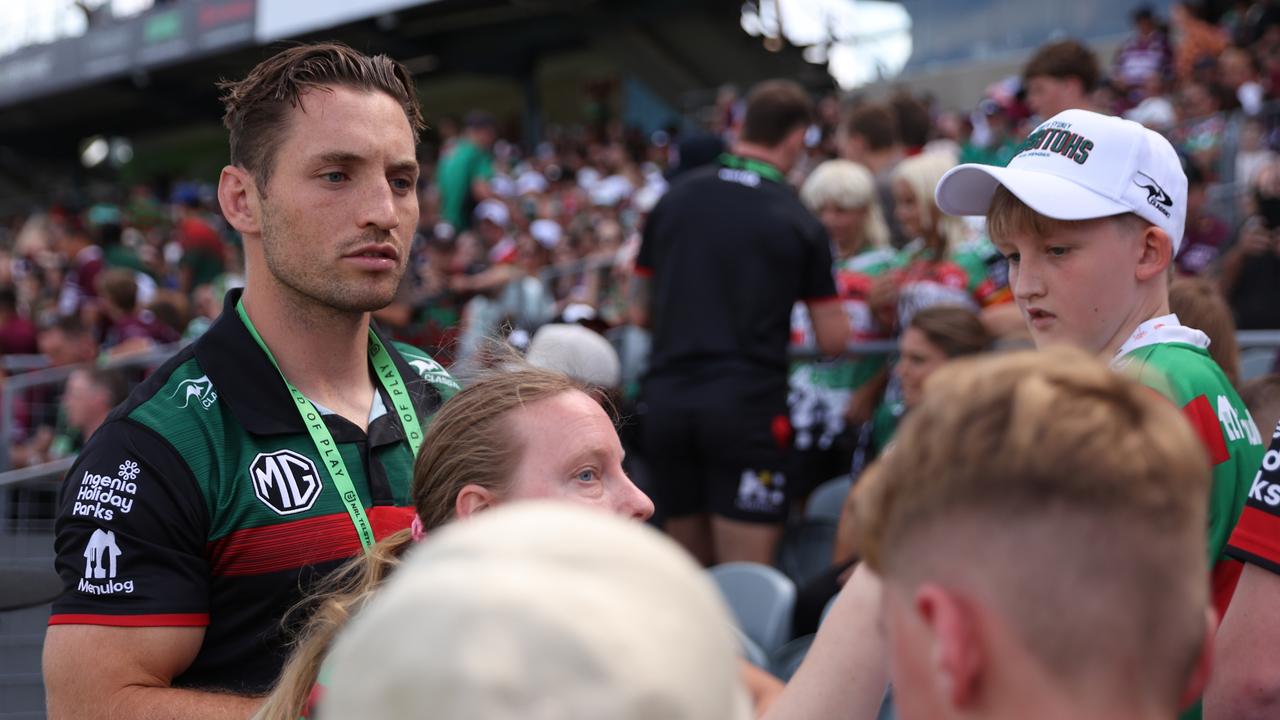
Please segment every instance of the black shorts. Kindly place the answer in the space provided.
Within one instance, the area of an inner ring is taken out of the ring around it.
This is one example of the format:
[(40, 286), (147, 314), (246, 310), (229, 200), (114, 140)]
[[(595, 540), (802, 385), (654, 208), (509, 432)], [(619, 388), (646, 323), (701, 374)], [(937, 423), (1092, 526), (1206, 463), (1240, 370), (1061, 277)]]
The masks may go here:
[(642, 427), (644, 450), (650, 468), (654, 500), (663, 517), (674, 518), (707, 512), (735, 520), (764, 523), (780, 523), (786, 519), (790, 494), (786, 476), (791, 432), (785, 404), (775, 412), (749, 411), (739, 407), (693, 409), (650, 404), (644, 410)]

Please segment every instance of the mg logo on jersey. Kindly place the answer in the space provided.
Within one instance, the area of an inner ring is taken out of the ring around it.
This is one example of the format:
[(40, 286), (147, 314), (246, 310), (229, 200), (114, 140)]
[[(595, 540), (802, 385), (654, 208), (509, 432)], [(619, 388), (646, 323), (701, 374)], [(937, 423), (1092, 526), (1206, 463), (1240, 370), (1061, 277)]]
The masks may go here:
[(181, 381), (169, 399), (175, 399), (181, 394), (183, 403), (178, 407), (187, 408), (192, 399), (196, 399), (205, 409), (210, 408), (217, 399), (218, 395), (207, 375)]
[(260, 453), (254, 459), (249, 468), (250, 479), (256, 496), (276, 513), (282, 516), (307, 511), (313, 506), (323, 486), (316, 466), (310, 458), (290, 450), (279, 450), (271, 453)]

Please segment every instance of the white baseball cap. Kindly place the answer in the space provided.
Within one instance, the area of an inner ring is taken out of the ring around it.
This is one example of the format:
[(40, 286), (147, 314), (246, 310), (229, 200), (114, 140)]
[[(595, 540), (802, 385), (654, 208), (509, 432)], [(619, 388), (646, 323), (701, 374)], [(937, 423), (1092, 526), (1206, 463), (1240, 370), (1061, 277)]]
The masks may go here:
[(1063, 111), (1035, 128), (1006, 168), (967, 163), (953, 168), (940, 181), (935, 192), (938, 208), (951, 215), (985, 215), (997, 186), (1002, 185), (1037, 213), (1058, 220), (1086, 220), (1132, 212), (1162, 229), (1170, 236), (1175, 256), (1181, 246), (1186, 216), (1187, 179), (1175, 150), (1163, 136), (1135, 122), (1079, 109)]
[(505, 227), (509, 221), (509, 213), (505, 204), (498, 200), (494, 199), (487, 199), (480, 202), (477, 206), (474, 213), (475, 218), (479, 221), (487, 220), (497, 225)]
[(340, 635), (326, 663), (332, 675), (320, 708), (322, 717), (376, 720), (429, 717), (439, 720), (596, 720), (602, 718), (637, 720), (699, 719), (748, 720), (753, 714), (740, 678), (731, 615), (706, 573), (670, 539), (643, 524), (561, 501), (514, 502), (446, 526), (412, 549), (388, 582)]
[[(545, 324), (533, 335), (526, 358), (531, 365), (560, 372), (588, 385), (612, 390), (621, 387), (621, 363), (617, 352), (605, 337), (575, 322)], [(569, 314), (570, 305), (564, 313)]]
[(530, 235), (543, 247), (549, 249), (554, 249), (560, 242), (562, 235), (562, 230), (559, 224), (553, 220), (542, 218), (533, 221), (530, 225)]

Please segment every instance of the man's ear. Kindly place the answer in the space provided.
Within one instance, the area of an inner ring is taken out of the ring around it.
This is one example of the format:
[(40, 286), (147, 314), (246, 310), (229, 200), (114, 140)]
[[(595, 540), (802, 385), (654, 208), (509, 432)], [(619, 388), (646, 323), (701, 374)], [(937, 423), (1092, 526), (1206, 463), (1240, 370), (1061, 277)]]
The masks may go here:
[(1188, 708), (1203, 694), (1211, 675), (1212, 667), (1212, 652), (1219, 620), (1216, 610), (1211, 606), (1205, 609), (1205, 623), (1203, 643), (1179, 700), (1179, 710)]
[(455, 503), (455, 518), (464, 519), (474, 514), (494, 507), (500, 504), (500, 500), (494, 492), (477, 484), (468, 484), (459, 491)]
[(915, 611), (929, 630), (932, 644), (930, 662), (931, 670), (941, 698), (957, 709), (971, 708), (976, 704), (986, 659), (977, 616), (967, 602), (952, 591), (935, 584), (924, 584), (917, 589), (914, 601)]
[(255, 179), (247, 170), (234, 165), (228, 165), (223, 168), (220, 175), (218, 187), (218, 198), (224, 216), (229, 224), (242, 234), (261, 234), (261, 206), (260, 197)]
[(1171, 237), (1162, 229), (1150, 224), (1144, 231), (1140, 239), (1141, 245), (1138, 265), (1136, 271), (1136, 276), (1139, 281), (1147, 281), (1167, 271), (1173, 261), (1172, 244)]

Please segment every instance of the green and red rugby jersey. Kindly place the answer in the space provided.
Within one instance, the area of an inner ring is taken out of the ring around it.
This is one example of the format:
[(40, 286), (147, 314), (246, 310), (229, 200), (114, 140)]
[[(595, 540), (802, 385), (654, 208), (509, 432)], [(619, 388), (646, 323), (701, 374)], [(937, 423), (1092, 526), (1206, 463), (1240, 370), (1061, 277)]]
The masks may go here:
[(1176, 315), (1171, 314), (1151, 319), (1141, 324), (1117, 353), (1112, 366), (1168, 397), (1180, 408), (1202, 441), (1214, 469), (1209, 508), (1208, 551), (1210, 564), (1213, 569), (1213, 601), (1219, 613), (1225, 612), (1242, 566), (1226, 554), (1227, 543), (1239, 517), (1263, 454), (1262, 440), (1250, 413), (1220, 368), (1208, 353), (1209, 339), (1203, 332), (1181, 325)]
[[(270, 689), (286, 657), (284, 617), (316, 581), (362, 551), (360, 540), (327, 470), (320, 469), (317, 450), (279, 374), (235, 313), (238, 290), (227, 295), (222, 315), (203, 336), (167, 362), (131, 393), (91, 438), (64, 480), (56, 525), (56, 566), (66, 588), (53, 607), (50, 623), (141, 627), (204, 626), (203, 643), (194, 661), (173, 684), (253, 695)], [(367, 432), (342, 417), (320, 410), (378, 538), (408, 527), (413, 517), (411, 494), (413, 454), (384, 388), (378, 383)], [(443, 368), (421, 351), (379, 335), (403, 380), (423, 427), (457, 387)]]

